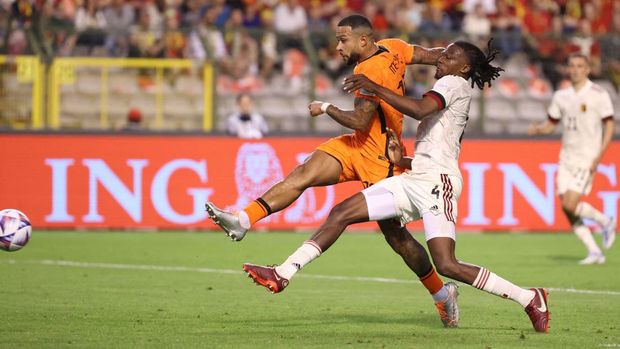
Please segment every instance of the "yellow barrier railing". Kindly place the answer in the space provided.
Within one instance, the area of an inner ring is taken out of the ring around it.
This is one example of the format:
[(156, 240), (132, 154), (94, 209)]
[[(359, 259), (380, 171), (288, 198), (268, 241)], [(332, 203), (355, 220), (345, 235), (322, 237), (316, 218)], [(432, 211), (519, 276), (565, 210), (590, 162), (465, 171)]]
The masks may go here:
[[(181, 59), (133, 59), (111, 58), (59, 58), (54, 60), (50, 68), (47, 87), (48, 91), (48, 104), (47, 108), (48, 120), (48, 126), (53, 129), (57, 129), (61, 127), (60, 110), (61, 86), (75, 84), (75, 68), (101, 68), (100, 91), (100, 104), (99, 117), (100, 127), (104, 129), (109, 128), (109, 72), (110, 68), (122, 68), (155, 69), (155, 128), (160, 130), (163, 126), (164, 94), (163, 88), (164, 80), (163, 69), (188, 69), (193, 67), (193, 61)], [(213, 68), (208, 62), (202, 67), (203, 89), (203, 116), (202, 129), (209, 132), (213, 126)]]
[[(21, 84), (31, 84), (31, 116), (30, 120), (32, 129), (37, 129), (43, 128), (44, 124), (43, 115), (43, 83), (45, 79), (45, 70), (44, 66), (36, 56), (19, 56), (13, 57), (0, 55), (0, 65), (15, 64), (16, 66), (16, 75), (17, 81)], [(18, 101), (13, 100), (11, 101), (0, 101), (3, 103), (17, 103)]]

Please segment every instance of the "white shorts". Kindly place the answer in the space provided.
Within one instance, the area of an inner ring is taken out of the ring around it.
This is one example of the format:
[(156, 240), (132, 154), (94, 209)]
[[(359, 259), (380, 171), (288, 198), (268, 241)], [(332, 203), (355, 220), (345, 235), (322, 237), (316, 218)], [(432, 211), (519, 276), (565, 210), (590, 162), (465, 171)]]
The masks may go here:
[[(436, 237), (442, 236), (454, 239), (454, 227), (457, 216), (457, 203), (462, 187), (462, 179), (458, 176), (430, 173), (408, 173), (385, 179), (362, 191), (365, 196), (370, 220), (380, 220), (392, 218), (398, 218), (403, 225), (421, 218), (425, 217), (425, 230), (426, 240)], [(437, 220), (431, 218), (436, 216)]]
[(592, 182), (593, 178), (589, 168), (582, 168), (570, 165), (566, 163), (560, 162), (556, 178), (557, 194), (561, 195), (569, 191), (577, 192), (583, 195), (588, 195), (592, 188)]

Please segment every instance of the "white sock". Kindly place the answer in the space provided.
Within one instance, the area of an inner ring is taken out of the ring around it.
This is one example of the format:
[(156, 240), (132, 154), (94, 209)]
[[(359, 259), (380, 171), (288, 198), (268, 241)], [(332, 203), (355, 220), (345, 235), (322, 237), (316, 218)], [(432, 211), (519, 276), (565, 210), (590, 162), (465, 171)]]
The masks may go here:
[(276, 272), (281, 276), (289, 280), (291, 279), (294, 274), (312, 261), (320, 256), (322, 252), (317, 243), (311, 240), (307, 240), (291, 255), (279, 266), (275, 268)]
[(431, 295), (435, 303), (443, 302), (448, 296), (448, 292), (446, 287), (444, 283), (444, 286), (437, 292)]
[(573, 227), (575, 233), (578, 237), (584, 244), (588, 250), (588, 254), (600, 254), (602, 253), (600, 249), (596, 243), (593, 237), (589, 228), (581, 224)]
[(610, 218), (606, 216), (601, 212), (586, 202), (579, 202), (576, 208), (575, 213), (578, 217), (591, 219), (601, 226), (605, 226), (605, 225), (609, 224)]
[(243, 210), (242, 210), (238, 212), (238, 216), (239, 222), (242, 228), (247, 230), (250, 229), (251, 225), (250, 222), (249, 217), (245, 211)]
[(525, 308), (535, 296), (535, 291), (524, 289), (515, 285), (484, 268), (481, 268), (472, 286), (498, 296), (510, 299), (520, 304)]

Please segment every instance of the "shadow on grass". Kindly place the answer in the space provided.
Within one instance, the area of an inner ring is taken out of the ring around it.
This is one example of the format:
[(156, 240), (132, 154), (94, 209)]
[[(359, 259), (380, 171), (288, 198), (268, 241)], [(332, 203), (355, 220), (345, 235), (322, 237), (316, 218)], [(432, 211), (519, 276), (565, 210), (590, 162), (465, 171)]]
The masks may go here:
[(575, 266), (580, 259), (574, 255), (560, 255), (552, 254), (547, 257), (548, 259), (556, 262), (560, 262), (568, 264), (574, 264), (575, 264)]

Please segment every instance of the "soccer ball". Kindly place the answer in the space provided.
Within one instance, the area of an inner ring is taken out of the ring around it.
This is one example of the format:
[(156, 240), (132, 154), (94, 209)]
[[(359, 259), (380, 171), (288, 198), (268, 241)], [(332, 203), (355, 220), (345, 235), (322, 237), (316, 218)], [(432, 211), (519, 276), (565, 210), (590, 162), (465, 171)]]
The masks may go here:
[(31, 225), (27, 216), (18, 210), (14, 209), (7, 209), (0, 211), (0, 249), (7, 251), (17, 251), (26, 245), (30, 238), (31, 234)]

